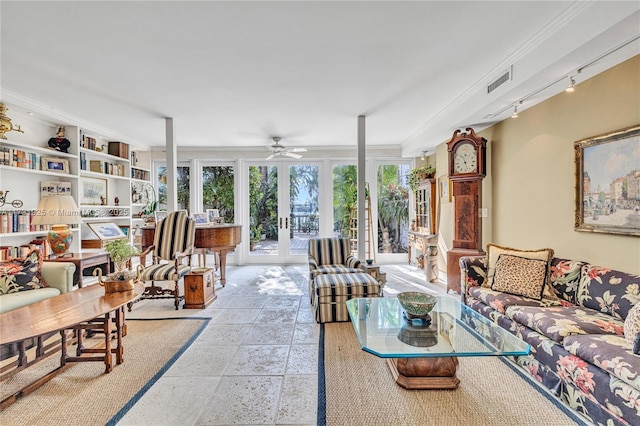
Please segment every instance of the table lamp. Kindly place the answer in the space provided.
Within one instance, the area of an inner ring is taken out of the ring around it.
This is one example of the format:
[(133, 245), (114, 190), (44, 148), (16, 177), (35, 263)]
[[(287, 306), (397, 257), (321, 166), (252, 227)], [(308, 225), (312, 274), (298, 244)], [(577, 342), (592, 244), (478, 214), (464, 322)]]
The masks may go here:
[(73, 197), (69, 195), (51, 195), (41, 197), (37, 210), (37, 214), (33, 218), (31, 223), (34, 225), (52, 225), (47, 235), (47, 238), (53, 253), (60, 256), (68, 251), (73, 239), (73, 232), (69, 225), (72, 224), (78, 224), (82, 222), (81, 214), (77, 206)]

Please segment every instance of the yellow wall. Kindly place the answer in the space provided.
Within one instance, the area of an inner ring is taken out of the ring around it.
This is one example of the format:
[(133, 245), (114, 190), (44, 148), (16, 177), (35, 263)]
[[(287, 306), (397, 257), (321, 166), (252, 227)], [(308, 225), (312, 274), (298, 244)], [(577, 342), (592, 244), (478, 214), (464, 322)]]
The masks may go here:
[[(490, 173), (483, 183), (484, 193), (483, 205), (489, 209), (489, 217), (483, 220), (483, 243), (494, 242), (501, 245), (529, 249), (552, 247), (558, 257), (581, 260), (640, 275), (640, 237), (574, 231), (575, 186), (574, 141), (640, 124), (640, 56), (637, 56), (578, 85), (573, 93), (561, 93), (521, 113), (517, 119), (507, 119), (478, 134), (488, 139), (488, 169)], [(441, 243), (450, 248), (453, 229), (451, 207), (442, 202), (440, 227)], [(446, 171), (446, 143), (437, 148), (437, 162), (439, 171)]]

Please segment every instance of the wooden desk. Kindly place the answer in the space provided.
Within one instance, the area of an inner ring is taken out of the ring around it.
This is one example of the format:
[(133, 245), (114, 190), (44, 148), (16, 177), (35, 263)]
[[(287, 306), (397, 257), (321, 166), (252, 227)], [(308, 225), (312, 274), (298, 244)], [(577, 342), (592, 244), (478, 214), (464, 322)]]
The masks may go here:
[(74, 285), (77, 284), (79, 288), (83, 288), (83, 270), (87, 268), (98, 266), (106, 264), (106, 271), (103, 271), (103, 275), (108, 275), (110, 272), (110, 260), (108, 252), (89, 252), (71, 253), (71, 256), (63, 256), (52, 258), (45, 258), (44, 261), (63, 262), (70, 262), (75, 264), (76, 270), (74, 273)]
[[(228, 252), (234, 250), (237, 245), (241, 243), (241, 232), (242, 226), (233, 224), (225, 224), (221, 225), (196, 225), (195, 240), (194, 244), (196, 248), (200, 248), (209, 249), (219, 255), (220, 263), (220, 281), (223, 287), (226, 283), (226, 257)], [(154, 244), (155, 227), (149, 227), (145, 226), (140, 228), (142, 230), (141, 247), (142, 251)], [(141, 263), (143, 263), (145, 259), (141, 259)]]
[[(123, 363), (123, 345), (122, 338), (125, 333), (124, 316), (124, 306), (140, 297), (144, 289), (143, 284), (137, 284), (132, 291), (105, 294), (102, 286), (96, 285), (83, 288), (0, 314), (0, 345), (13, 343), (57, 332), (61, 333), (61, 351), (60, 366), (16, 393), (0, 402), (0, 410), (16, 401), (20, 397), (26, 395), (53, 378), (57, 374), (63, 370), (68, 362), (77, 362), (96, 361), (105, 363), (105, 373), (109, 373), (113, 368), (112, 354), (116, 354), (116, 364)], [(36, 359), (28, 362), (24, 349), (20, 350), (16, 369), (6, 375), (10, 375), (27, 367), (52, 353), (57, 347), (48, 352), (41, 345), (43, 339), (38, 339), (39, 343), (36, 352)], [(104, 333), (104, 348), (85, 349), (82, 345), (82, 330), (99, 330)], [(67, 355), (67, 330), (75, 330), (78, 337), (76, 357)], [(115, 326), (116, 346), (112, 348), (112, 322)], [(86, 353), (103, 355), (100, 356), (81, 356)]]

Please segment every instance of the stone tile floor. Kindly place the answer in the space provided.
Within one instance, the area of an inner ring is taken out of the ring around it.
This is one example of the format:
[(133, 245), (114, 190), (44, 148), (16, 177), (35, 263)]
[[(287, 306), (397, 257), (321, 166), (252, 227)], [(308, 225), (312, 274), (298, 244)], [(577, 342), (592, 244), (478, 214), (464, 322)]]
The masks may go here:
[[(137, 304), (128, 318), (163, 317), (211, 317), (211, 322), (197, 339), (153, 386), (147, 391), (118, 424), (123, 425), (226, 425), (234, 424), (287, 425), (315, 425), (317, 413), (317, 378), (319, 325), (315, 322), (309, 302), (307, 274), (307, 264), (283, 266), (254, 265), (237, 267), (231, 266), (227, 268), (227, 286), (216, 285), (217, 300), (204, 310), (174, 310), (171, 300), (144, 301)], [(401, 291), (421, 290), (437, 294), (445, 294), (445, 286), (441, 283), (427, 283), (422, 272), (413, 267), (405, 265), (382, 265), (382, 271), (388, 273), (384, 296), (391, 297)]]

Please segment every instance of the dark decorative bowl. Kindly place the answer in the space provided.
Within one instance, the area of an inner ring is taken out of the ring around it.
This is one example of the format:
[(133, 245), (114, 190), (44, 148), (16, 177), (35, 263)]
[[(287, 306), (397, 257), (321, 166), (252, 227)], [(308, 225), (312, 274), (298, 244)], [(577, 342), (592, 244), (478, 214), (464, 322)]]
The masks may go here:
[(408, 319), (428, 317), (429, 313), (437, 303), (437, 299), (433, 296), (429, 294), (421, 292), (402, 292), (397, 295), (397, 297), (406, 314)]

